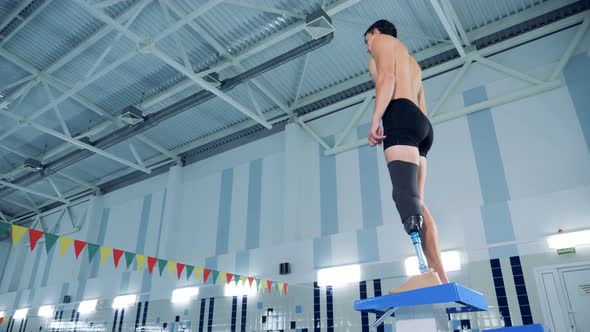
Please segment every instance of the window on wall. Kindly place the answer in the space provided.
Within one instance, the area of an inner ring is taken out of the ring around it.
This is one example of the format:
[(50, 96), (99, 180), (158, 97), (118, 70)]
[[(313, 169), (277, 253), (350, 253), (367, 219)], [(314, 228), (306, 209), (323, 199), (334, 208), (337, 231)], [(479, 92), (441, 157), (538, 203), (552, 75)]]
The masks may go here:
[(360, 271), (360, 265), (348, 265), (346, 266), (342, 266), (330, 268), (322, 269), (318, 271), (317, 278), (318, 282), (318, 286), (322, 287), (325, 286), (335, 286), (342, 285), (350, 283), (359, 282), (361, 274)]
[(90, 313), (95, 311), (97, 303), (97, 300), (95, 299), (93, 300), (87, 300), (83, 301), (79, 304), (78, 311), (79, 313), (84, 314)]
[(29, 309), (27, 308), (23, 308), (16, 310), (13, 316), (14, 319), (22, 319), (26, 318)]
[(53, 317), (54, 307), (50, 305), (40, 306), (38, 313), (38, 316), (43, 317)]
[(185, 303), (189, 302), (197, 297), (199, 293), (199, 288), (197, 287), (185, 287), (181, 288), (178, 288), (174, 290), (173, 290), (171, 302), (174, 303)]
[(132, 306), (136, 301), (137, 296), (134, 294), (130, 294), (128, 295), (124, 295), (115, 297), (113, 301), (112, 308), (115, 309), (123, 309)]

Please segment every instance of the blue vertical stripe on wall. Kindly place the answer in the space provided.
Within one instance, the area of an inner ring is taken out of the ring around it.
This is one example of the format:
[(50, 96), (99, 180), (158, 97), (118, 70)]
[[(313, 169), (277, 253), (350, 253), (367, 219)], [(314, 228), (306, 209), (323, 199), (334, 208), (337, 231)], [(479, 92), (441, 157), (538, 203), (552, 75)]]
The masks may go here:
[(238, 299), (237, 296), (233, 296), (232, 299), (232, 308), (230, 324), (230, 328), (231, 332), (236, 332), (237, 311), (237, 303)]
[(121, 332), (122, 332), (122, 329), (124, 318), (125, 309), (121, 309), (121, 313), (120, 318), (118, 331)]
[[(12, 244), (8, 243), (10, 242), (6, 242), (4, 243), (0, 243), (1, 249), (1, 250), (5, 252), (4, 254), (5, 256), (0, 257), (1, 259), (2, 257), (3, 261), (0, 261), (0, 265), (5, 267), (11, 254), (12, 248)], [(0, 286), (5, 283), (4, 282), (5, 274), (6, 270), (7, 269), (4, 268), (0, 269)]]
[(233, 168), (222, 170), (220, 197), (219, 195), (219, 204), (217, 230), (216, 251), (216, 255), (224, 254), (228, 252), (229, 242), (229, 230), (231, 215), (232, 194), (233, 182)]
[(143, 315), (142, 322), (142, 326), (146, 326), (147, 317), (149, 304), (149, 301), (145, 301), (144, 304)]
[(121, 272), (121, 278), (120, 287), (120, 291), (123, 293), (127, 292), (129, 289), (131, 274), (131, 272), (125, 271), (126, 272)]
[[(48, 282), (49, 276), (49, 274), (51, 270), (51, 266), (53, 261), (54, 255), (57, 245), (54, 245), (51, 249), (47, 254), (47, 260), (44, 269), (43, 275), (40, 283), (41, 287), (46, 287)], [(58, 234), (60, 230), (60, 224), (57, 224), (52, 232), (54, 232), (54, 234)]]
[(140, 321), (142, 305), (142, 302), (138, 302), (136, 305), (137, 307), (136, 314), (135, 327), (135, 331), (138, 331), (138, 327), (140, 326)]
[(198, 330), (199, 332), (203, 332), (205, 316), (206, 299), (204, 298), (202, 298), (200, 304), (199, 328)]
[(262, 184), (262, 159), (258, 159), (250, 162), (249, 174), (248, 195), (247, 217), (246, 224), (246, 249), (254, 249), (259, 247), (261, 206)]
[[(110, 208), (104, 208), (102, 212), (101, 220), (99, 228), (99, 233), (97, 239), (97, 244), (103, 245), (105, 240), (107, 231), (109, 218), (110, 214)], [(90, 278), (96, 278), (98, 275), (100, 260), (98, 259), (93, 260), (93, 264), (90, 276)]]
[(321, 330), (321, 316), (320, 295), (320, 289), (317, 282), (314, 282), (313, 290), (314, 312), (314, 320), (313, 322), (314, 332), (320, 332)]
[(250, 256), (250, 252), (248, 251), (238, 251), (236, 255), (236, 268), (235, 272), (241, 275), (248, 275), (249, 273)]
[(13, 292), (18, 290), (22, 279), (23, 270), (26, 265), (20, 262), (25, 262), (28, 254), (27, 252), (28, 248), (22, 243), (14, 248), (13, 252), (13, 259), (17, 262), (14, 267), (8, 289), (8, 292)]
[(533, 320), (532, 315), (530, 308), (528, 294), (525, 282), (522, 268), (520, 258), (519, 256), (514, 256), (510, 258), (511, 267), (516, 290), (523, 325), (528, 325), (533, 324)]
[[(374, 281), (373, 279), (374, 292), (374, 296), (377, 297), (382, 295), (381, 284), (381, 280), (379, 279), (375, 279)], [(384, 332), (384, 324), (380, 324), (377, 328), (377, 332)], [(376, 319), (378, 319), (383, 315), (376, 315)]]
[(214, 308), (215, 302), (215, 298), (210, 298), (209, 305), (208, 324), (208, 332), (212, 332), (213, 326)]
[(241, 311), (242, 309), (241, 316), (241, 327), (240, 332), (246, 332), (247, 314), (247, 303), (248, 297), (247, 295), (243, 295), (242, 300), (242, 306)]
[(319, 268), (326, 267), (331, 265), (332, 256), (331, 237), (323, 237), (321, 238), (317, 238), (313, 239), (314, 253), (314, 267)]
[(217, 269), (218, 261), (218, 257), (216, 256), (210, 256), (212, 257), (207, 257), (205, 260), (205, 268), (212, 269)]
[[(380, 184), (379, 178), (377, 154), (375, 152), (375, 147), (363, 146), (358, 149), (360, 185), (362, 205), (363, 228), (374, 228), (383, 224), (383, 220), (381, 202), (381, 195), (380, 186), (385, 184)], [(358, 138), (365, 137), (369, 130), (370, 124), (358, 126), (357, 134)], [(388, 203), (393, 204), (393, 200)], [(349, 180), (355, 181), (354, 178)], [(376, 148), (380, 148), (378, 145)]]
[[(509, 190), (506, 178), (492, 114), (490, 108), (481, 111), (469, 114), (467, 118), (476, 165), (479, 177), (480, 187), (484, 203), (481, 208), (481, 212), (487, 244), (492, 244), (502, 242), (515, 241), (515, 236), (511, 216), (507, 202), (510, 198)], [(464, 106), (469, 106), (488, 100), (487, 93), (484, 86), (479, 86), (463, 92)], [(493, 259), (498, 250), (490, 250), (489, 254)], [(512, 248), (503, 248), (503, 252), (507, 250)], [(511, 256), (517, 252), (509, 252)]]
[(499, 258), (495, 258), (490, 260), (490, 264), (492, 272), (495, 291), (497, 301), (499, 310), (506, 327), (512, 326), (512, 323), (506, 294), (502, 270)]
[[(334, 155), (326, 156), (324, 152), (324, 149), (320, 144), (319, 149), (320, 191), (320, 214), (321, 218), (320, 222), (321, 226), (321, 236), (326, 236), (336, 234), (338, 233), (338, 210), (337, 203), (338, 197), (336, 175), (336, 160)], [(331, 145), (334, 140), (333, 135), (325, 139)]]
[(78, 282), (75, 298), (76, 301), (80, 301), (84, 299), (84, 295), (88, 279), (84, 278), (83, 279), (79, 279)]
[(28, 286), (28, 287), (32, 292), (35, 288), (35, 281), (36, 281), (40, 263), (40, 259), (43, 251), (44, 251), (44, 248), (41, 248), (37, 247), (37, 251), (35, 255), (35, 259), (32, 271), (31, 270), (30, 278)]
[(144, 195), (141, 214), (139, 227), (138, 232), (136, 250), (137, 253), (141, 253), (145, 252), (145, 244), (149, 222), (151, 208), (152, 198), (152, 194)]
[(334, 318), (333, 291), (333, 287), (331, 286), (327, 286), (326, 289), (326, 299), (327, 327), (327, 331), (329, 332), (333, 332), (334, 330)]
[(563, 72), (566, 84), (578, 118), (585, 140), (588, 151), (590, 151), (590, 108), (587, 106), (590, 105), (590, 94), (588, 94), (588, 77), (590, 77), (590, 57), (586, 52), (573, 56), (571, 58), (565, 67)]
[(375, 261), (379, 260), (379, 244), (377, 232), (377, 228), (371, 228), (360, 230), (356, 232), (357, 244), (357, 249), (358, 261), (359, 263)]
[[(369, 324), (368, 313), (366, 312), (361, 312), (361, 324), (362, 332), (369, 332)], [(363, 281), (359, 282), (359, 296), (361, 300), (363, 299), (367, 299), (367, 292), (366, 281)]]
[(156, 257), (159, 257), (160, 251), (161, 237), (164, 217), (166, 204), (167, 198), (167, 189), (164, 190), (160, 217), (156, 247)]

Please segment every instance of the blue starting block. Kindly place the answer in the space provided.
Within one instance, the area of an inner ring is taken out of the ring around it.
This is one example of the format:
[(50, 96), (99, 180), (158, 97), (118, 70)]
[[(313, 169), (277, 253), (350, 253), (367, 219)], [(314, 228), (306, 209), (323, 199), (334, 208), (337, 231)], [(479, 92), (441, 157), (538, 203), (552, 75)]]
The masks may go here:
[(413, 331), (442, 331), (447, 330), (448, 314), (466, 312), (487, 311), (488, 306), (482, 294), (455, 283), (446, 284), (423, 288), (367, 299), (355, 301), (354, 306), (355, 311), (367, 312), (377, 314), (379, 318), (371, 325), (371, 329), (377, 327), (386, 319), (395, 314), (396, 320), (396, 332)]

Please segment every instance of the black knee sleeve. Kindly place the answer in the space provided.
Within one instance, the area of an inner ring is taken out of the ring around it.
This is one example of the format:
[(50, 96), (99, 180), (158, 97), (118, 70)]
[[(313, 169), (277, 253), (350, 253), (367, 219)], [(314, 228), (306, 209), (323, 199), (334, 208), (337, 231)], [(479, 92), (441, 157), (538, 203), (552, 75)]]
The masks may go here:
[(412, 216), (420, 216), (420, 221), (422, 216), (421, 203), (418, 188), (418, 165), (408, 162), (397, 160), (395, 160), (388, 163), (388, 167), (392, 183), (393, 191), (392, 196), (403, 223), (405, 221)]

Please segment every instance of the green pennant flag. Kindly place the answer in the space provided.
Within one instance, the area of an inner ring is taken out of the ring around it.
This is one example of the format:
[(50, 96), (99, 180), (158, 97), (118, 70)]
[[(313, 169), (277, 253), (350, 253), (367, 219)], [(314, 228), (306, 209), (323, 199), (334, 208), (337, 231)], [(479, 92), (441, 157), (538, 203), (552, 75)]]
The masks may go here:
[(49, 252), (53, 246), (54, 246), (58, 239), (58, 236), (53, 234), (47, 233), (45, 233), (44, 235), (45, 241), (46, 251), (49, 255)]
[(129, 269), (129, 268), (135, 257), (135, 253), (129, 252), (125, 252), (125, 257), (127, 269)]
[(257, 289), (260, 290), (260, 286), (261, 280), (259, 279), (255, 279), (257, 285)]
[(212, 271), (213, 279), (213, 284), (216, 284), (217, 279), (219, 275), (219, 271), (214, 270)]
[(234, 276), (234, 281), (236, 285), (237, 287), (239, 282), (240, 281), (241, 277), (241, 276), (236, 274)]
[(186, 265), (186, 276), (187, 280), (189, 279), (191, 275), (194, 270), (194, 266)]
[(96, 244), (88, 243), (87, 245), (88, 251), (89, 263), (92, 263), (92, 261), (96, 255), (100, 247), (100, 246)]
[(160, 275), (161, 277), (162, 275), (162, 273), (167, 263), (167, 261), (162, 259), (158, 259), (158, 264)]
[(11, 227), (11, 224), (6, 223), (2, 222), (0, 222), (0, 236), (4, 235)]

